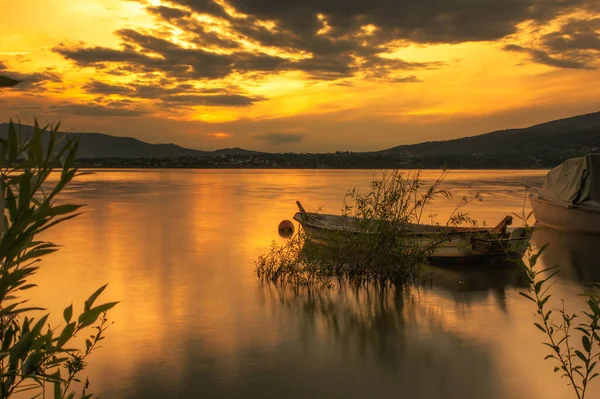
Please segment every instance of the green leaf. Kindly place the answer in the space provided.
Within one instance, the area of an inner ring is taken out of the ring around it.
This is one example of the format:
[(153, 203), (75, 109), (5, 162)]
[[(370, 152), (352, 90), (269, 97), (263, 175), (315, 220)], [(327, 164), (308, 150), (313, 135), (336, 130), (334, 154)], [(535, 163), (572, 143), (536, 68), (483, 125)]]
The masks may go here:
[(19, 196), (18, 210), (21, 215), (25, 213), (25, 211), (29, 210), (30, 204), (31, 193), (30, 188), (31, 178), (31, 174), (27, 173), (22, 174), (20, 179)]
[(56, 252), (59, 248), (48, 248), (50, 249), (33, 250), (28, 252), (17, 260), (21, 263), (23, 263), (32, 259), (40, 259), (44, 256), (48, 254)]
[(540, 330), (545, 333), (547, 333), (546, 329), (541, 325), (538, 323), (534, 323), (535, 326)]
[(560, 353), (560, 347), (556, 345), (552, 345), (551, 343), (543, 342), (542, 344), (546, 346), (547, 346), (553, 350), (557, 353)]
[(26, 290), (32, 288), (37, 287), (37, 284), (29, 284), (21, 286), (20, 285), (19, 290), (23, 291), (21, 290)]
[(523, 292), (519, 292), (520, 295), (532, 301), (532, 302), (536, 302), (536, 300), (529, 295)]
[(589, 337), (584, 335), (582, 338), (582, 343), (584, 348), (587, 353), (591, 352), (591, 343)]
[(542, 308), (543, 308), (547, 301), (550, 299), (551, 295), (547, 295), (547, 296), (543, 298), (543, 299), (539, 301), (539, 307)]
[(60, 348), (73, 337), (74, 329), (75, 331), (76, 323), (74, 322), (66, 325), (58, 338), (56, 346)]
[(595, 299), (591, 299), (587, 301), (590, 308), (594, 313), (596, 315), (600, 315), (600, 308), (597, 301)]
[(54, 399), (62, 399), (62, 393), (61, 384), (57, 382), (55, 383), (54, 384)]
[(120, 302), (110, 302), (98, 306), (94, 308), (90, 309), (90, 311), (93, 311), (101, 313), (105, 312), (109, 310), (119, 303)]
[(39, 208), (32, 216), (32, 223), (38, 221), (42, 220), (46, 218), (50, 218), (59, 216), (71, 213), (82, 207), (82, 205), (65, 204), (63, 205), (56, 205), (45, 204), (44, 206)]
[(38, 368), (41, 363), (42, 359), (42, 353), (40, 352), (35, 352), (28, 357), (23, 364), (23, 373), (26, 375), (32, 374)]
[(587, 364), (588, 361), (584, 354), (580, 351), (579, 350), (575, 350), (575, 354), (584, 362)]
[(73, 306), (71, 303), (71, 305), (64, 309), (63, 314), (64, 319), (66, 323), (69, 323), (72, 317), (73, 311)]
[(20, 336), (18, 340), (10, 350), (9, 363), (9, 369), (15, 370), (18, 364), (18, 363), (24, 359), (27, 355), (33, 342), (35, 335), (31, 332), (27, 332)]
[(534, 290), (537, 294), (538, 293), (540, 292), (543, 285), (546, 280), (545, 279), (538, 281), (534, 286)]
[[(34, 135), (30, 143), (30, 151), (34, 158), (36, 162), (39, 169), (43, 169), (45, 161), (43, 151), (42, 138), (45, 128), (39, 129), (41, 128), (37, 127), (34, 131)], [(37, 126), (37, 120), (36, 123)]]
[(11, 121), (10, 125), (9, 126), (8, 143), (9, 159), (9, 163), (11, 163), (17, 158), (18, 154), (18, 144), (19, 146), (17, 132), (15, 126)]
[(94, 308), (88, 310), (81, 314), (78, 320), (80, 324), (79, 328), (84, 328), (96, 322), (96, 321), (101, 314), (115, 306), (119, 302), (110, 302), (112, 303), (107, 303)]
[(93, 304), (98, 297), (106, 288), (108, 284), (105, 284), (105, 285), (101, 287), (92, 294), (85, 302), (84, 306), (84, 310), (90, 310), (93, 305)]

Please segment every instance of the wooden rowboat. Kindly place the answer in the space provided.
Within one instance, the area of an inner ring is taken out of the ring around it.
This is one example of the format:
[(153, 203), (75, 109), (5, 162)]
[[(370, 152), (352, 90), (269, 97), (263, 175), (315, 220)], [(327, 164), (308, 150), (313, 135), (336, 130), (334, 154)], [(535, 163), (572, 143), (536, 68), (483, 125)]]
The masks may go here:
[[(507, 228), (512, 222), (512, 216), (507, 216), (494, 228), (453, 227), (406, 223), (398, 227), (405, 234), (417, 240), (424, 248), (435, 243), (430, 259), (433, 262), (464, 262), (498, 260), (504, 260), (508, 258), (520, 258), (524, 255), (531, 237), (531, 230), (524, 228)], [(295, 214), (293, 218), (298, 221), (309, 238), (321, 244), (326, 244), (341, 236), (352, 236), (370, 234), (367, 221), (355, 217), (305, 212), (301, 204), (297, 202), (300, 211)]]

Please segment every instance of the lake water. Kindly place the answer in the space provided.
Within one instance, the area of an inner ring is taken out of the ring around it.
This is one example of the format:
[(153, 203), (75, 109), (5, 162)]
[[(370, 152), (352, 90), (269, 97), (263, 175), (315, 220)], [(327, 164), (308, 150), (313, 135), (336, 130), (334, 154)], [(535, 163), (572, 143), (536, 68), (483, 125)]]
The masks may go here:
[[(546, 354), (542, 334), (533, 326), (534, 308), (518, 294), (525, 282), (515, 270), (502, 268), (431, 268), (428, 281), (409, 291), (379, 291), (371, 286), (360, 289), (286, 289), (257, 281), (254, 260), (268, 250), (272, 241), (285, 242), (277, 234), (277, 223), (294, 215), (296, 199), (308, 209), (338, 214), (347, 188), (368, 185), (374, 171), (308, 170), (102, 170), (79, 178), (64, 194), (63, 201), (87, 203), (84, 214), (48, 232), (45, 237), (65, 247), (45, 260), (36, 280), (40, 287), (31, 291), (33, 303), (48, 306), (58, 324), (63, 309), (73, 301), (78, 308), (91, 292), (104, 283), (110, 283), (104, 299), (122, 301), (108, 316), (115, 323), (109, 329), (103, 347), (92, 355), (88, 372), (93, 392), (110, 399), (192, 398), (264, 398), (349, 397), (562, 399), (572, 396), (562, 379), (552, 371), (554, 364), (543, 359)], [(443, 221), (461, 196), (481, 192), (485, 199), (464, 209), (477, 219), (494, 225), (507, 214), (523, 211), (527, 186), (542, 184), (544, 171), (455, 171), (446, 179), (456, 199), (439, 203), (435, 210)], [(600, 280), (600, 270), (595, 253), (600, 244), (598, 237), (546, 231), (535, 234), (534, 243), (553, 243), (541, 263), (561, 265), (561, 273), (553, 288), (555, 298), (565, 298), (568, 307), (576, 307), (587, 282)], [(595, 381), (589, 397), (600, 395), (600, 382)], [(431, 182), (440, 172), (426, 170), (424, 179)]]

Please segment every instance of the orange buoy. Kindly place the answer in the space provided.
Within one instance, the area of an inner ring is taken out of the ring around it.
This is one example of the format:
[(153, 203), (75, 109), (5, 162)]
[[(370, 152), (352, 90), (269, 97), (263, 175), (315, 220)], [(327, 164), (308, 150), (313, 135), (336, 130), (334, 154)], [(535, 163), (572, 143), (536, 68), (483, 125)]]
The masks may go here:
[(293, 234), (294, 230), (294, 224), (289, 220), (285, 220), (281, 221), (278, 227), (279, 235), (286, 238), (291, 236)]

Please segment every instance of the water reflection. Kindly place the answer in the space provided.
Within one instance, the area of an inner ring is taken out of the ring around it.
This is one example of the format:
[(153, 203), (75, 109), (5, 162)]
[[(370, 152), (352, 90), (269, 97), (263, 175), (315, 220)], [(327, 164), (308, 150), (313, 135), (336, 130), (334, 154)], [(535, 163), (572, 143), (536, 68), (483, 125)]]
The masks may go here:
[(585, 284), (600, 282), (600, 263), (598, 259), (598, 250), (600, 247), (600, 235), (589, 234), (569, 231), (557, 230), (549, 228), (540, 228), (533, 233), (532, 242), (537, 248), (549, 242), (549, 245), (541, 257), (545, 265), (558, 265), (560, 268), (560, 273), (561, 277)]
[(422, 278), (421, 284), (432, 289), (436, 288), (445, 290), (455, 301), (470, 304), (474, 302), (487, 300), (490, 295), (497, 301), (498, 307), (504, 311), (507, 310), (506, 300), (507, 290), (520, 289), (527, 287), (528, 283), (524, 272), (512, 263), (501, 263), (497, 264), (490, 263), (486, 264), (472, 265), (457, 267), (443, 267), (429, 266), (424, 274), (428, 279)]
[[(368, 184), (373, 171), (226, 171), (105, 171), (86, 176), (68, 192), (65, 200), (88, 203), (82, 216), (53, 230), (50, 238), (65, 247), (47, 259), (36, 278), (40, 287), (31, 291), (32, 304), (45, 304), (58, 319), (71, 301), (79, 306), (95, 288), (110, 281), (106, 299), (122, 301), (110, 316), (115, 321), (101, 350), (90, 360), (89, 374), (94, 392), (111, 399), (139, 399), (213, 397), (256, 398), (355, 397), (563, 399), (566, 390), (543, 359), (546, 353), (532, 322), (532, 309), (518, 294), (523, 282), (515, 270), (476, 265), (470, 268), (431, 268), (419, 288), (408, 291), (383, 290), (373, 287), (322, 291), (300, 290), (258, 284), (253, 261), (268, 250), (271, 240), (285, 241), (276, 232), (279, 221), (293, 217), (296, 199), (315, 209), (326, 203), (325, 212), (338, 213), (347, 187)], [(480, 220), (497, 220), (522, 208), (523, 183), (543, 178), (544, 173), (516, 171), (458, 171), (454, 181), (457, 196), (483, 190), (485, 199), (467, 211)], [(549, 251), (543, 265), (554, 259), (568, 266), (570, 280), (559, 278), (555, 286), (557, 298), (574, 298), (582, 291), (579, 282), (593, 280), (595, 271), (587, 257), (598, 244), (591, 241), (573, 255)], [(436, 210), (442, 217), (453, 210), (455, 203), (441, 203)], [(427, 170), (425, 179), (434, 179), (440, 172)]]
[[(258, 292), (265, 305), (274, 306), (277, 317), (300, 320), (300, 335), (305, 346), (319, 346), (318, 342), (327, 343), (328, 350), (339, 354), (344, 362), (344, 368), (357, 367), (352, 365), (357, 362), (364, 367), (375, 366), (383, 371), (385, 377), (378, 377), (379, 386), (373, 390), (369, 396), (390, 397), (400, 393), (404, 397), (432, 398), (441, 397), (449, 398), (482, 397), (490, 398), (503, 397), (502, 389), (494, 377), (494, 366), (486, 347), (469, 343), (449, 329), (443, 315), (428, 305), (428, 296), (418, 289), (401, 289), (372, 285), (350, 286), (341, 285), (330, 289), (262, 284)], [(354, 392), (351, 396), (360, 397)]]

